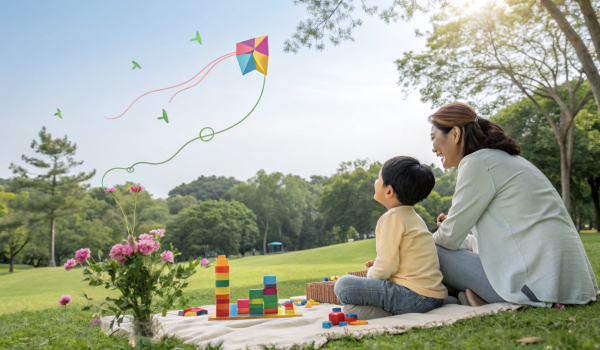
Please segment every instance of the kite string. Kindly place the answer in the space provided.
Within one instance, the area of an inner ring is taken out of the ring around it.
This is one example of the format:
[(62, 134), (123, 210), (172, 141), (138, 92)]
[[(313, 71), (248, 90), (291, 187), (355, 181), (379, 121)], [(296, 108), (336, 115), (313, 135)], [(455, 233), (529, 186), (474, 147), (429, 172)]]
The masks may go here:
[(189, 80), (177, 85), (148, 92), (140, 96), (135, 100), (132, 103), (122, 114), (116, 117), (112, 118), (106, 117), (106, 119), (115, 119), (119, 118), (125, 114), (133, 105), (138, 100), (142, 97), (151, 93), (165, 90), (180, 86), (185, 84), (196, 78), (199, 75), (214, 62), (226, 56), (230, 57), (231, 55), (235, 54), (235, 52), (231, 52), (216, 59), (211, 62), (206, 66), (197, 74)]
[(208, 74), (216, 65), (224, 60), (233, 56), (234, 55), (230, 55), (221, 59), (212, 66), (198, 82), (188, 87), (178, 91), (179, 92), (175, 93), (169, 101), (169, 103), (171, 102), (176, 95), (183, 91), (191, 88), (199, 84)]
[[(142, 162), (138, 162), (129, 167), (125, 168), (119, 167), (112, 168), (105, 172), (103, 176), (101, 181), (102, 187), (106, 190), (103, 183), (105, 176), (110, 172), (117, 169), (126, 171), (129, 173), (134, 173), (134, 167), (139, 164), (158, 165), (163, 164), (171, 160), (186, 147), (190, 143), (199, 139), (206, 142), (210, 141), (214, 136), (230, 129), (236, 126), (245, 120), (255, 109), (259, 103), (261, 99), (263, 94), (266, 81), (266, 74), (264, 77), (262, 89), (258, 99), (256, 103), (249, 113), (241, 120), (235, 124), (227, 128), (222, 130), (215, 133), (214, 130), (209, 134), (203, 136), (202, 133), (205, 129), (213, 129), (209, 127), (203, 128), (200, 132), (199, 137), (194, 138), (186, 143), (172, 156), (168, 159), (162, 162), (158, 163)], [(204, 138), (208, 137), (211, 136), (211, 138), (205, 141)]]

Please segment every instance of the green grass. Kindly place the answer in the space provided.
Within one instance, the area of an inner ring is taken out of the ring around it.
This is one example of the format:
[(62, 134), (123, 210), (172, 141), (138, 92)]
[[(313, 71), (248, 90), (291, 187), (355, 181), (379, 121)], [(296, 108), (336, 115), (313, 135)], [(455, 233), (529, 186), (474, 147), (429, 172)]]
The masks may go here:
[[(65, 271), (61, 268), (18, 269), (14, 274), (2, 274), (8, 268), (0, 264), (0, 349), (118, 349), (127, 347), (127, 340), (104, 335), (98, 328), (88, 324), (92, 317), (92, 312), (79, 311), (84, 302), (78, 295), (84, 290), (92, 297), (103, 297), (109, 294), (103, 289), (92, 288), (83, 283), (80, 270)], [(426, 329), (413, 329), (401, 335), (366, 338), (358, 341), (350, 338), (328, 342), (324, 349), (391, 349), (456, 348), (467, 349), (524, 347), (516, 340), (528, 336), (535, 336), (541, 341), (527, 347), (543, 349), (550, 345), (553, 349), (600, 349), (600, 304), (594, 303), (587, 306), (572, 306), (562, 310), (554, 309), (527, 308), (513, 312), (502, 312), (494, 316), (479, 317), (458, 322), (453, 325)], [(374, 240), (367, 240), (296, 252), (232, 259), (230, 263), (231, 267), (232, 299), (247, 297), (247, 289), (261, 287), (264, 274), (276, 274), (278, 278), (278, 293), (283, 296), (303, 295), (305, 283), (318, 281), (325, 277), (364, 269), (364, 262), (373, 258), (375, 253)], [(213, 268), (201, 269), (191, 279), (187, 292), (194, 300), (194, 305), (213, 304)], [(587, 233), (581, 235), (589, 258), (599, 281), (600, 263), (600, 234)], [(192, 349), (176, 339), (165, 339), (151, 347), (159, 349)], [(62, 294), (70, 294), (74, 301), (66, 307), (58, 307), (58, 300)]]

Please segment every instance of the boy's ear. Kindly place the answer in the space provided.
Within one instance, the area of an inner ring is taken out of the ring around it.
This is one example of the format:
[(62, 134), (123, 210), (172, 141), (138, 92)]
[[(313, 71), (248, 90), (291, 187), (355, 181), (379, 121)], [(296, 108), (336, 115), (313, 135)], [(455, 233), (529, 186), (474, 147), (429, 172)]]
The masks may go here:
[(393, 185), (388, 185), (386, 189), (385, 197), (389, 199), (395, 197), (395, 192), (392, 186)]

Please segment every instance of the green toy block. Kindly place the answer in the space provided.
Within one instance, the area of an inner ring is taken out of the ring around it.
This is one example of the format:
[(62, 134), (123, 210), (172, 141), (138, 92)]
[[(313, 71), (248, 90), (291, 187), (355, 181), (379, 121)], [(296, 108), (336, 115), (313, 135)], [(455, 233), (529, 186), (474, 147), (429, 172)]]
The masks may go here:
[(215, 287), (230, 287), (229, 280), (216, 280), (215, 283), (216, 281)]
[(264, 295), (264, 297), (263, 298), (265, 303), (268, 302), (278, 302), (277, 294), (273, 294), (269, 295)]
[(266, 302), (264, 303), (264, 307), (265, 309), (269, 309), (278, 308), (278, 302), (274, 301), (276, 302)]
[(249, 299), (252, 299), (263, 298), (263, 289), (250, 289), (249, 292)]
[(249, 314), (262, 314), (264, 313), (264, 309), (260, 308), (250, 308), (249, 310)]
[(254, 308), (259, 309), (257, 308), (263, 309), (264, 307), (264, 305), (262, 304), (249, 304), (249, 308)]

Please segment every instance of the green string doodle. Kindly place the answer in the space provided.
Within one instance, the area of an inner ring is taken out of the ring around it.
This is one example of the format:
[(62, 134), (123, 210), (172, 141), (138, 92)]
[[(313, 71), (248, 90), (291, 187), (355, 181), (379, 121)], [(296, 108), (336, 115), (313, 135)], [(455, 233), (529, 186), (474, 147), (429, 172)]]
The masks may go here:
[[(101, 181), (102, 187), (106, 190), (103, 183), (105, 177), (110, 171), (118, 169), (125, 170), (129, 173), (134, 173), (134, 167), (139, 164), (160, 165), (168, 162), (174, 158), (178, 153), (190, 143), (199, 139), (205, 142), (207, 142), (213, 139), (215, 135), (222, 133), (236, 126), (245, 120), (255, 109), (259, 103), (261, 99), (263, 94), (266, 81), (266, 74), (264, 77), (262, 89), (258, 100), (252, 109), (245, 117), (235, 124), (227, 128), (220, 131), (216, 132), (210, 127), (206, 127), (201, 130), (198, 137), (194, 138), (183, 145), (173, 156), (166, 160), (162, 162), (158, 163), (142, 162), (138, 162), (127, 168), (117, 167), (109, 169), (103, 176)], [(210, 133), (202, 136), (202, 132), (207, 129), (210, 129)]]

